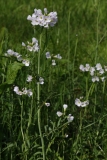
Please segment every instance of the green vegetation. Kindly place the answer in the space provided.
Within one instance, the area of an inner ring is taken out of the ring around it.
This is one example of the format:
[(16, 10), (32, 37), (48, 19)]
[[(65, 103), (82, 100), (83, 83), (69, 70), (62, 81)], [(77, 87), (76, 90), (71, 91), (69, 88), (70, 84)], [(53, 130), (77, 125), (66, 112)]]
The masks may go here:
[[(39, 0), (16, 0), (0, 0), (0, 82), (0, 160), (82, 160), (107, 160), (107, 78), (107, 13), (106, 15), (107, 4), (106, 0), (59, 0), (43, 0), (42, 2)], [(48, 13), (56, 11), (58, 16), (58, 21), (54, 27), (44, 28), (40, 26), (32, 26), (31, 22), (27, 20), (28, 15), (32, 15), (35, 8), (43, 11), (45, 7), (48, 9)], [(37, 38), (40, 49), (35, 53), (26, 49), (27, 46), (22, 46), (22, 42), (27, 45), (34, 46), (31, 43), (33, 37)], [(12, 56), (6, 56), (6, 53), (11, 49)], [(50, 52), (51, 58), (46, 58), (46, 52)], [(27, 79), (28, 75), (32, 76), (31, 82)], [(84, 105), (87, 104), (84, 108), (82, 103), (78, 100), (85, 101)], [(63, 104), (67, 104), (67, 107), (64, 111)], [(56, 65), (52, 65), (52, 60), (55, 60)], [(55, 56), (60, 54), (61, 58), (55, 58)], [(91, 71), (93, 66), (96, 71)], [(20, 90), (17, 90), (16, 86), (18, 86)], [(84, 67), (87, 63), (89, 66)], [(19, 55), (16, 56), (16, 51)]]

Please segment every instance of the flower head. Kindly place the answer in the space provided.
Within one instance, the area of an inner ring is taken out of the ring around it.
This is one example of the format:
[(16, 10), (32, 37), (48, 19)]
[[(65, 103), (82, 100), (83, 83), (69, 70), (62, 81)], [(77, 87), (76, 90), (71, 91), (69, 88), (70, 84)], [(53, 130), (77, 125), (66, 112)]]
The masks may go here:
[(33, 52), (38, 52), (39, 50), (38, 40), (34, 37), (32, 38), (32, 42), (27, 42), (27, 46), (24, 42), (22, 42), (22, 46), (26, 47), (28, 51)]
[(68, 106), (69, 105), (65, 104), (63, 106), (65, 112), (66, 110)]
[(56, 112), (58, 113), (56, 113), (58, 117), (60, 117), (64, 114), (62, 112), (58, 111)]
[(31, 82), (33, 78), (32, 75), (28, 75), (27, 78), (26, 82), (27, 80), (27, 82)]
[(46, 58), (49, 59), (51, 58), (50, 52), (46, 52)]
[(98, 82), (99, 81), (99, 77), (97, 76), (93, 76), (92, 78), (92, 82), (96, 82), (97, 81)]
[(85, 72), (85, 68), (84, 65), (81, 64), (79, 68), (81, 71)]
[(67, 117), (68, 122), (72, 122), (74, 118), (74, 115), (73, 117), (70, 113)]
[(85, 106), (89, 105), (89, 100), (83, 101), (79, 100), (83, 98), (78, 99), (77, 97), (75, 100), (75, 105), (79, 107), (87, 107)]
[(52, 60), (52, 65), (55, 66), (56, 64), (55, 60)]
[(17, 86), (15, 86), (14, 89), (13, 89), (16, 94), (21, 95), (24, 93), (18, 89), (20, 88)]
[(29, 66), (30, 62), (29, 60), (23, 59), (22, 63), (26, 66)]
[(31, 89), (29, 89), (27, 90), (27, 94), (30, 98), (33, 94), (33, 93)]
[(93, 76), (95, 71), (95, 67), (90, 67), (90, 75)]
[(45, 103), (45, 104), (48, 108), (50, 105), (50, 103)]
[(80, 99), (76, 98), (75, 101), (75, 106), (76, 104), (79, 108), (81, 106), (81, 102)]
[(26, 90), (28, 89), (27, 88), (23, 88), (22, 91), (20, 91), (18, 86), (15, 86), (14, 88), (14, 92), (19, 95), (28, 95), (29, 97), (32, 96), (33, 92), (32, 93), (31, 89)]
[(40, 9), (34, 9), (34, 13), (32, 15), (28, 15), (27, 20), (30, 20), (32, 25), (35, 26), (36, 25), (43, 26), (45, 28), (49, 28), (49, 26), (53, 27), (57, 22), (58, 18), (57, 17), (57, 12), (51, 12), (48, 14), (47, 8), (44, 8), (44, 15)]
[(96, 70), (101, 70), (102, 68), (101, 64), (99, 63), (97, 63), (96, 66)]
[(39, 83), (42, 84), (44, 84), (44, 80), (41, 76), (39, 79)]
[(56, 54), (58, 55), (53, 56), (58, 59), (62, 59), (63, 58), (59, 55), (61, 54)]

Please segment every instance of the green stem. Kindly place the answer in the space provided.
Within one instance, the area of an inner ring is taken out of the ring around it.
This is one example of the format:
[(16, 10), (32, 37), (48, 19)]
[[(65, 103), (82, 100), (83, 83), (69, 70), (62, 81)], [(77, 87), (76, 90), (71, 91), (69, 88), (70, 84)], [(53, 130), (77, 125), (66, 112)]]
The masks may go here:
[[(40, 137), (41, 138), (42, 150), (43, 156), (43, 160), (45, 160), (45, 152), (44, 141), (41, 129), (41, 113), (40, 100), (40, 85), (41, 84), (37, 83), (37, 97), (38, 111), (38, 125)], [(39, 50), (38, 57), (38, 77), (40, 74), (40, 58), (41, 50)], [(39, 42), (40, 44), (39, 44), (41, 48), (41, 45), (42, 33), (40, 36), (40, 41)]]
[(72, 79), (73, 85), (72, 83), (73, 89), (74, 92), (74, 79), (75, 67), (75, 59), (77, 51), (78, 39), (79, 38), (76, 39), (75, 48), (73, 60), (73, 64), (72, 69), (73, 67), (72, 72)]
[[(21, 106), (21, 131), (23, 142), (22, 148), (22, 152), (26, 152), (27, 149), (26, 144), (25, 136), (23, 130), (23, 100), (22, 103), (20, 99), (19, 98), (19, 102)], [(24, 156), (25, 160), (27, 160), (27, 154), (24, 155), (25, 157)]]
[(97, 19), (97, 24), (96, 28), (97, 32), (96, 39), (96, 48), (95, 61), (95, 65), (97, 63), (98, 55), (98, 45), (99, 41), (98, 43), (99, 39), (99, 34), (98, 36), (99, 30), (99, 0), (97, 6), (98, 4), (98, 8)]

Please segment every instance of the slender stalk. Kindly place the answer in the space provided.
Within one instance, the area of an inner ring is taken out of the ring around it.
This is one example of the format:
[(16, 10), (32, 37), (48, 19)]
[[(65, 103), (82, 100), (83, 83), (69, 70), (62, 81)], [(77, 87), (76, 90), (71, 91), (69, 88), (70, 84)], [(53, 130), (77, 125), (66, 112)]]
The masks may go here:
[[(45, 160), (45, 152), (44, 141), (41, 129), (41, 113), (40, 100), (40, 85), (41, 84), (37, 83), (37, 98), (38, 112), (38, 125), (40, 137), (41, 138), (42, 150), (43, 156), (43, 160)], [(41, 50), (39, 50), (38, 57), (38, 77), (40, 74), (40, 58)], [(42, 33), (40, 36), (40, 40), (39, 42), (40, 44), (39, 43), (41, 49), (41, 45)]]
[(96, 38), (96, 48), (95, 61), (95, 65), (97, 63), (98, 55), (98, 49), (99, 37), (98, 32), (99, 34), (99, 0), (97, 5), (98, 5), (97, 19), (97, 24), (96, 29), (97, 33)]
[[(98, 5), (97, 10), (98, 10), (97, 13), (97, 24), (96, 28), (97, 32), (96, 41), (96, 50), (95, 61), (95, 65), (97, 63), (98, 59), (98, 51), (99, 37), (99, 9), (100, 3), (99, 5), (99, 0), (98, 0), (97, 4), (98, 2), (97, 7)], [(95, 115), (96, 109), (97, 97), (96, 92), (97, 94), (97, 84), (95, 87), (95, 100), (94, 113)], [(95, 117), (94, 120), (95, 122)]]
[(73, 65), (72, 69), (73, 67), (72, 72), (72, 79), (73, 85), (72, 83), (73, 89), (74, 92), (74, 73), (75, 63), (75, 59), (77, 51), (78, 39), (79, 38), (76, 39), (75, 48), (73, 60)]
[[(19, 98), (19, 102), (21, 106), (21, 131), (23, 142), (24, 145), (22, 145), (22, 152), (26, 152), (27, 148), (26, 145), (25, 136), (23, 130), (23, 100), (22, 103), (20, 99)], [(24, 160), (27, 160), (27, 155), (26, 153), (24, 158), (26, 159)]]
[(70, 59), (70, 48), (71, 50), (70, 45), (70, 17), (71, 11), (69, 11), (68, 20), (68, 68), (69, 70), (69, 66), (70, 62), (69, 63)]

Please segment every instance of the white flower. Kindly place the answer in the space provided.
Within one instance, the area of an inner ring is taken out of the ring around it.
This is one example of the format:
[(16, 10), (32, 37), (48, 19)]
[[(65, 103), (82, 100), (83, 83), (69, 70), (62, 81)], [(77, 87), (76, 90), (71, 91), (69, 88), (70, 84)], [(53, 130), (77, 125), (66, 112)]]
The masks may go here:
[(104, 73), (104, 69), (100, 69), (99, 72), (101, 75)]
[(18, 93), (17, 92), (19, 91), (19, 87), (17, 86), (14, 87), (14, 92)]
[(27, 45), (23, 42), (22, 41), (22, 46), (26, 47), (25, 46)]
[(14, 56), (14, 51), (10, 49), (7, 50), (7, 55)]
[(86, 64), (85, 71), (89, 71), (90, 69), (90, 65), (88, 64)]
[(16, 57), (20, 55), (19, 54), (18, 52), (14, 52), (14, 56)]
[(18, 61), (22, 61), (23, 59), (22, 60), (22, 55), (18, 55), (17, 58)]
[(53, 56), (58, 59), (62, 59), (63, 58), (59, 55), (61, 54), (56, 54), (58, 55)]
[(49, 59), (51, 58), (50, 52), (46, 52), (46, 58)]
[(68, 134), (65, 134), (66, 139), (68, 136)]
[(29, 66), (30, 62), (31, 61), (27, 60), (23, 59), (22, 63), (26, 66)]
[(96, 66), (96, 70), (101, 70), (102, 68), (101, 64), (99, 63), (97, 63)]
[(44, 80), (41, 76), (39, 79), (39, 83), (42, 84), (44, 84)]
[(50, 103), (45, 103), (45, 104), (48, 108), (50, 105)]
[(32, 75), (28, 75), (27, 78), (26, 82), (27, 80), (27, 82), (31, 82), (33, 78)]
[(30, 42), (27, 42), (27, 46), (24, 42), (22, 42), (22, 46), (26, 47), (28, 51), (29, 50), (31, 52), (38, 52), (39, 50), (38, 40), (34, 37), (33, 36), (31, 44)]
[(55, 24), (56, 24), (58, 19), (57, 16), (57, 12), (51, 12), (47, 15), (51, 18), (51, 20), (49, 24), (52, 28)]
[(27, 49), (28, 50), (31, 52), (38, 52), (39, 50), (38, 40), (37, 39), (33, 37), (32, 39), (32, 43), (28, 42)]
[(36, 44), (37, 43), (38, 45), (38, 41), (34, 36), (32, 39), (32, 44)]
[(74, 115), (73, 117), (70, 113), (67, 117), (68, 122), (72, 122), (74, 118)]
[(66, 110), (68, 106), (69, 105), (65, 104), (63, 106), (65, 112)]
[(80, 99), (76, 98), (75, 101), (75, 106), (76, 104), (79, 108), (80, 107), (82, 102), (81, 103)]
[(27, 94), (29, 97), (33, 95), (33, 93), (31, 89), (29, 89), (28, 91), (27, 89)]
[(20, 91), (18, 86), (15, 86), (14, 88), (14, 92), (19, 95), (22, 95), (23, 93), (24, 92)]
[(85, 68), (84, 65), (81, 64), (79, 68), (81, 71), (85, 72)]
[(64, 114), (62, 112), (58, 111), (56, 112), (58, 113), (56, 113), (58, 117), (60, 117)]
[(85, 106), (89, 105), (89, 101), (88, 100), (81, 103), (81, 107), (87, 107)]
[(84, 107), (88, 105), (89, 105), (89, 100), (83, 101), (85, 102), (80, 101), (80, 99), (76, 98), (75, 101), (75, 105), (79, 107)]
[(97, 81), (98, 82), (99, 81), (99, 77), (95, 76), (93, 77), (92, 78), (92, 82), (96, 82)]
[(55, 66), (56, 64), (55, 60), (52, 60), (52, 65)]
[(90, 67), (90, 75), (93, 76), (94, 76), (95, 68), (96, 67)]

